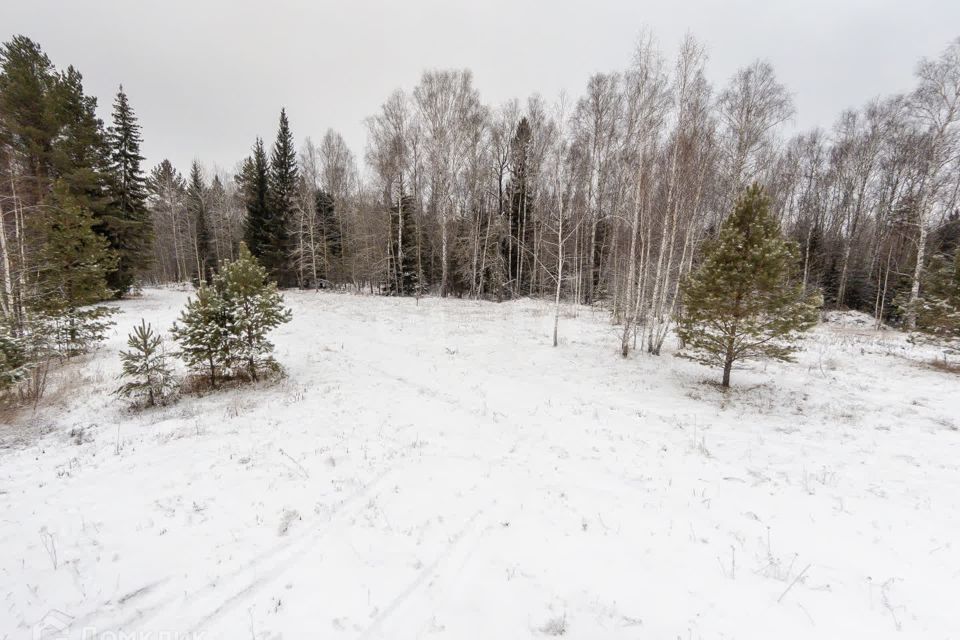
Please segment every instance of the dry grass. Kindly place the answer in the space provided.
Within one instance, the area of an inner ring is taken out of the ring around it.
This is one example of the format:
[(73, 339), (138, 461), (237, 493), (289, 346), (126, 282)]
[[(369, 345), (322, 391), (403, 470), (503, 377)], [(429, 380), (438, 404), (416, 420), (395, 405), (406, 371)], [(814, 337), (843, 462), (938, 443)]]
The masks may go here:
[(929, 368), (943, 372), (955, 374), (960, 374), (960, 361), (948, 361), (941, 358), (930, 360), (927, 364)]

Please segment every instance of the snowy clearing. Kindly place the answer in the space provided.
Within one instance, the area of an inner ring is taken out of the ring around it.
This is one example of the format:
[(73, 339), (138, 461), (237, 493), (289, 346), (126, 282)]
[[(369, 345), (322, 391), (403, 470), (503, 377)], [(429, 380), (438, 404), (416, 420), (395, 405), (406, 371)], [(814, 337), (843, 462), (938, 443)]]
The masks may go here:
[(142, 298), (123, 302), (114, 334), (100, 350), (58, 371), (46, 409), (3, 427), (0, 472), (0, 638), (131, 637), (280, 638), (758, 638), (950, 638), (960, 633), (956, 601), (960, 583), (960, 377), (926, 366), (936, 351), (910, 345), (898, 331), (875, 332), (846, 313), (810, 333), (796, 364), (754, 364), (734, 369), (733, 390), (724, 396), (713, 383), (720, 373), (671, 356), (619, 358), (619, 340), (605, 313), (569, 310), (561, 320), (561, 346), (551, 348), (552, 310), (545, 303), (383, 298), (301, 292), (284, 294), (295, 318), (275, 334), (277, 357), (289, 374), (283, 382), (184, 398), (172, 406), (136, 414), (111, 395), (126, 334), (142, 317), (167, 331), (185, 301), (186, 292), (149, 289)]

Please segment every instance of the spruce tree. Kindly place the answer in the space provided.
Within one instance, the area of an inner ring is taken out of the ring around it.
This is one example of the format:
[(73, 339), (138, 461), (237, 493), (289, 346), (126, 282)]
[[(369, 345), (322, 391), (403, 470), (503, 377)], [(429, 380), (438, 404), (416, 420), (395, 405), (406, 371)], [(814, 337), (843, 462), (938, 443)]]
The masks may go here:
[(415, 201), (412, 196), (404, 195), (391, 207), (390, 226), (390, 240), (391, 252), (388, 273), (387, 289), (393, 295), (413, 295), (422, 290), (422, 286), (418, 255), (418, 231), (415, 215)]
[[(342, 254), (342, 236), (337, 218), (334, 197), (328, 192), (320, 188), (316, 193), (315, 203), (317, 218), (321, 226), (322, 235), (329, 255), (338, 259)], [(329, 274), (324, 273), (325, 277), (329, 278)]]
[(38, 256), (38, 268), (36, 280), (37, 296), (31, 300), (30, 309), (40, 316), (39, 324), (56, 345), (61, 356), (67, 357), (86, 352), (92, 344), (104, 339), (106, 331), (113, 323), (108, 320), (113, 310), (105, 306), (88, 306), (109, 296), (107, 275), (116, 263), (116, 258), (109, 248), (107, 241), (93, 231), (94, 219), (91, 213), (82, 207), (62, 183), (57, 183), (44, 217), (44, 231), (42, 247)]
[(143, 158), (140, 154), (141, 135), (138, 121), (121, 86), (114, 102), (112, 118), (114, 125), (107, 130), (110, 153), (112, 207), (108, 215), (104, 215), (98, 229), (109, 241), (118, 258), (117, 267), (109, 274), (108, 281), (118, 298), (131, 290), (136, 275), (149, 265), (152, 230), (146, 204), (147, 191), (145, 175), (141, 167)]
[(917, 302), (916, 311), (916, 329), (951, 350), (960, 349), (960, 250), (958, 250), (952, 260), (944, 255), (935, 256), (930, 262), (926, 270), (920, 297)]
[(195, 255), (194, 282), (211, 282), (214, 270), (215, 260), (208, 223), (208, 213), (206, 187), (204, 183), (199, 163), (194, 161), (191, 167), (189, 185), (187, 193), (188, 207), (194, 227), (194, 251)]
[(185, 363), (189, 369), (206, 377), (210, 385), (216, 389), (222, 375), (227, 375), (231, 360), (227, 348), (228, 318), (224, 311), (223, 300), (213, 286), (201, 284), (196, 292), (196, 297), (188, 298), (187, 305), (171, 329), (172, 334), (179, 347), (177, 354)]
[(260, 371), (274, 369), (275, 365), (271, 355), (274, 347), (267, 337), (270, 331), (291, 319), (291, 312), (283, 306), (283, 300), (274, 283), (269, 281), (267, 272), (253, 257), (245, 245), (240, 245), (238, 260), (225, 264), (216, 279), (216, 288), (222, 300), (223, 310), (229, 320), (226, 349), (232, 360), (245, 370), (250, 379), (256, 381)]
[(151, 325), (141, 319), (141, 324), (135, 327), (133, 332), (128, 335), (128, 350), (120, 352), (122, 367), (120, 378), (127, 381), (114, 392), (119, 396), (142, 398), (146, 406), (153, 406), (164, 403), (170, 399), (178, 386), (168, 357), (164, 349), (162, 336), (153, 330)]
[(783, 238), (777, 220), (770, 212), (768, 200), (759, 186), (755, 185), (746, 190), (732, 213), (723, 223), (717, 238), (706, 243), (702, 264), (683, 284), (683, 311), (678, 323), (678, 334), (685, 347), (685, 355), (704, 364), (723, 367), (722, 387), (729, 387), (731, 369), (735, 362), (748, 359), (767, 358), (789, 361), (796, 347), (791, 343), (797, 334), (812, 327), (817, 321), (817, 308), (823, 303), (818, 293), (804, 293), (802, 285), (790, 282), (791, 268), (797, 261), (797, 246)]
[(19, 336), (5, 323), (0, 323), (0, 397), (28, 377), (30, 369), (30, 363), (28, 353), (27, 342), (24, 338)]
[(277, 280), (280, 286), (292, 286), (295, 282), (295, 270), (290, 267), (292, 248), (290, 230), (294, 216), (295, 201), (298, 181), (298, 168), (294, 142), (285, 110), (281, 109), (279, 124), (276, 141), (271, 153), (269, 173), (269, 197), (268, 202), (271, 213), (271, 235), (270, 250), (263, 255), (264, 264)]
[(510, 186), (509, 221), (510, 236), (507, 240), (506, 255), (509, 265), (509, 278), (516, 293), (523, 291), (529, 278), (532, 266), (528, 248), (533, 245), (534, 229), (529, 186), (530, 155), (532, 144), (532, 131), (527, 117), (521, 117), (510, 146), (510, 169), (511, 173)]
[(253, 150), (253, 154), (244, 161), (240, 174), (235, 177), (241, 189), (247, 214), (244, 235), (245, 241), (252, 255), (266, 264), (272, 245), (272, 233), (273, 223), (269, 205), (268, 164), (262, 140), (257, 137)]

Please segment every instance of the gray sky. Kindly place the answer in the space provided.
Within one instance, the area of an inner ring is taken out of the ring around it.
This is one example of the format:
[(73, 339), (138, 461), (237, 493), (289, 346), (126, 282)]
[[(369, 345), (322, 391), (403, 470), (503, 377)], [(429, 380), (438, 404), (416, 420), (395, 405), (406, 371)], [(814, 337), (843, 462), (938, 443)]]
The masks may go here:
[(758, 57), (772, 61), (779, 78), (794, 95), (798, 113), (793, 127), (829, 126), (844, 107), (860, 105), (872, 97), (910, 89), (917, 58), (937, 55), (960, 31), (960, 1), (951, 0), (688, 0), (683, 2), (627, 0), (553, 1), (488, 0), (314, 1), (167, 0), (154, 2), (123, 0), (1, 0), (0, 9), (1, 38), (20, 32), (38, 41), (60, 69), (72, 63), (83, 73), (87, 92), (97, 96), (105, 119), (118, 84), (122, 82), (143, 125), (148, 167), (168, 156), (184, 173), (193, 158), (230, 170), (247, 154), (256, 134), (272, 142), (281, 105), (286, 106), (298, 144), (308, 135), (318, 141), (329, 126), (340, 131), (362, 162), (365, 134), (363, 122), (395, 88), (412, 89), (424, 68), (470, 68), (485, 103), (493, 105), (539, 92), (552, 101), (562, 89), (577, 97), (591, 73), (625, 68), (637, 36), (645, 26), (653, 31), (666, 55), (671, 55), (688, 29), (709, 48), (708, 74), (715, 85), (722, 85), (737, 68)]

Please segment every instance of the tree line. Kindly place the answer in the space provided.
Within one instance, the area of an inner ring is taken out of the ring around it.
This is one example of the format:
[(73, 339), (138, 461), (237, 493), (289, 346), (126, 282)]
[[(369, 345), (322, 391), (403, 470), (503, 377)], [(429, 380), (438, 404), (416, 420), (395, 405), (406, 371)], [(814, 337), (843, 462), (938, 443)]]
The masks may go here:
[(786, 135), (786, 125), (794, 115), (793, 100), (767, 61), (752, 62), (718, 88), (707, 81), (707, 51), (690, 35), (670, 61), (646, 33), (623, 69), (592, 75), (580, 97), (547, 101), (538, 95), (493, 106), (483, 103), (469, 70), (427, 70), (413, 90), (393, 92), (366, 122), (368, 136), (362, 164), (334, 130), (298, 146), (283, 109), (272, 145), (258, 138), (233, 172), (209, 171), (195, 161), (185, 175), (165, 159), (147, 174), (142, 167), (140, 126), (121, 87), (108, 126), (96, 118), (96, 98), (85, 95), (78, 70), (58, 71), (36, 43), (20, 35), (0, 47), (0, 307), (9, 339), (22, 338), (35, 318), (55, 318), (67, 336), (81, 331), (89, 303), (126, 294), (140, 282), (211, 282), (221, 262), (236, 260), (243, 242), (281, 287), (347, 287), (390, 295), (450, 295), (501, 300), (527, 295), (605, 307), (620, 328), (623, 355), (638, 347), (656, 355), (683, 311), (682, 289), (749, 185), (760, 183), (778, 228), (796, 244), (790, 277), (832, 307), (858, 309), (911, 328), (935, 315), (923, 292), (944, 289), (960, 243), (960, 38), (917, 66), (915, 87), (907, 93), (881, 97), (841, 113), (832, 127)]
[(913, 91), (879, 98), (841, 113), (832, 127), (785, 135), (785, 124), (794, 116), (793, 100), (768, 63), (759, 60), (736, 72), (724, 87), (713, 87), (706, 77), (707, 54), (694, 37), (685, 38), (674, 61), (665, 59), (651, 36), (643, 37), (626, 69), (591, 76), (582, 97), (548, 103), (538, 96), (493, 107), (483, 103), (468, 70), (427, 71), (411, 92), (396, 90), (366, 122), (368, 133), (364, 171), (339, 134), (329, 130), (318, 145), (307, 137), (297, 153), (285, 112), (281, 112), (276, 141), (268, 147), (258, 138), (235, 173), (204, 180), (196, 164), (186, 182), (166, 161), (154, 172), (151, 205), (157, 236), (154, 281), (187, 280), (233, 252), (242, 238), (283, 287), (349, 287), (396, 295), (430, 293), (502, 300), (520, 296), (560, 297), (582, 304), (604, 304), (623, 329), (623, 349), (628, 351), (639, 332), (643, 349), (658, 353), (678, 310), (681, 281), (699, 263), (702, 243), (719, 233), (720, 225), (748, 185), (762, 183), (782, 231), (799, 245), (796, 271), (804, 286), (822, 291), (827, 306), (863, 310), (882, 320), (914, 324), (926, 268), (937, 255), (952, 258), (960, 238), (960, 40), (951, 43), (938, 57), (919, 61)]

